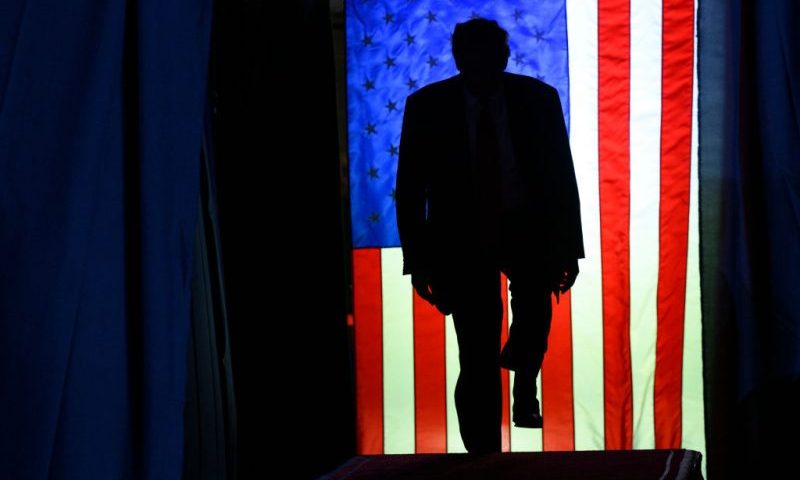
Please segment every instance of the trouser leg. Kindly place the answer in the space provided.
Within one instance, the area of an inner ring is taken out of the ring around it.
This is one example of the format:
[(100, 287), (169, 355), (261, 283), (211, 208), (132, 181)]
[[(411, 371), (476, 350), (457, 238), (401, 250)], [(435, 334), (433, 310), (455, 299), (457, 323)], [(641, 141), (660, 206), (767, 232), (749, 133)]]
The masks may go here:
[(507, 270), (510, 282), (511, 306), (513, 318), (510, 328), (509, 338), (504, 351), (504, 365), (515, 371), (514, 388), (514, 411), (520, 413), (539, 412), (539, 403), (537, 399), (536, 378), (540, 370), (546, 350), (551, 323), (551, 293), (541, 280), (541, 276), (534, 272)]
[(501, 451), (501, 426), (502, 404), (501, 379), (499, 367), (500, 334), (502, 319), (502, 302), (499, 289), (499, 270), (488, 269), (468, 279), (460, 278), (456, 302), (453, 309), (453, 319), (459, 346), (460, 371), (455, 392), (455, 400), (461, 435), (467, 450), (472, 453)]

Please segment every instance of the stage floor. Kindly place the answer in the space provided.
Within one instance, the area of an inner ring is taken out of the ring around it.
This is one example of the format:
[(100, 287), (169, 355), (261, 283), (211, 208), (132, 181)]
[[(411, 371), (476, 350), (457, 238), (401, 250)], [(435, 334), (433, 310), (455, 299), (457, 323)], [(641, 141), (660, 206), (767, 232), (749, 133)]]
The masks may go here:
[(629, 451), (544, 452), (530, 453), (498, 453), (477, 455), (463, 454), (429, 454), (361, 456), (353, 457), (333, 472), (320, 478), (325, 480), (406, 479), (451, 479), (455, 480), (490, 479), (546, 479), (555, 480), (570, 479), (593, 480), (701, 480), (701, 453), (690, 450), (636, 450)]

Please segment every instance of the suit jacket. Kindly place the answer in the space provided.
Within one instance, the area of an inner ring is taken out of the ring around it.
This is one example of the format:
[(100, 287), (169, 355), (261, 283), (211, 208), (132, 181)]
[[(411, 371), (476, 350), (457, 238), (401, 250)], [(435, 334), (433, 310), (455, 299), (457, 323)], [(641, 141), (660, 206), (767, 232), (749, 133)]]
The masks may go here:
[[(401, 136), (396, 191), (397, 219), (403, 253), (405, 274), (468, 265), (475, 256), (479, 234), (477, 185), (481, 180), (470, 154), (463, 80), (460, 74), (429, 85), (407, 97)], [(513, 151), (519, 174), (524, 176), (522, 184), (527, 190), (527, 201), (516, 217), (516, 228), (504, 238), (535, 261), (563, 264), (584, 257), (578, 192), (565, 124), (557, 91), (552, 87), (534, 78), (504, 72), (502, 79)]]

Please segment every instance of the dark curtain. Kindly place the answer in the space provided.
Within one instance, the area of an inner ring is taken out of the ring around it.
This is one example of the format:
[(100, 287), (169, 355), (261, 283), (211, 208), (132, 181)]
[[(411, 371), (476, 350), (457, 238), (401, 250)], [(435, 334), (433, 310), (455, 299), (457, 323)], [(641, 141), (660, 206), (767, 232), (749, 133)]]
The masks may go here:
[(202, 121), (206, 98), (211, 1), (203, 0), (164, 2), (137, 0), (125, 2), (13, 0), (0, 4), (0, 479), (179, 479), (181, 474), (184, 438), (183, 421), (192, 268), (198, 198)]
[(216, 60), (213, 71), (217, 128), (218, 192), (238, 418), (239, 477), (246, 478), (310, 478), (331, 470), (355, 452), (353, 401), (347, 343), (345, 257), (340, 163), (338, 156), (333, 48), (327, 0), (276, 2), (233, 0), (216, 3), (214, 41)]
[(704, 353), (706, 384), (706, 418), (709, 478), (780, 478), (778, 472), (796, 471), (793, 460), (799, 447), (800, 406), (800, 311), (795, 304), (800, 296), (800, 29), (800, 4), (792, 0), (736, 1), (704, 0), (699, 3), (700, 174), (701, 178), (701, 254), (703, 281)]

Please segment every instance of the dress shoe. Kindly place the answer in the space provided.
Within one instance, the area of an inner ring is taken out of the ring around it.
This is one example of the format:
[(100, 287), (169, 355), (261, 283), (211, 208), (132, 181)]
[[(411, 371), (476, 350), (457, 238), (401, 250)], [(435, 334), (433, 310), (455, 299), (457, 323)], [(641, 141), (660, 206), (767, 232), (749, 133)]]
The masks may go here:
[(515, 426), (521, 428), (539, 428), (539, 429), (543, 427), (543, 419), (540, 413), (524, 414), (516, 414), (516, 412), (513, 416), (513, 421)]

